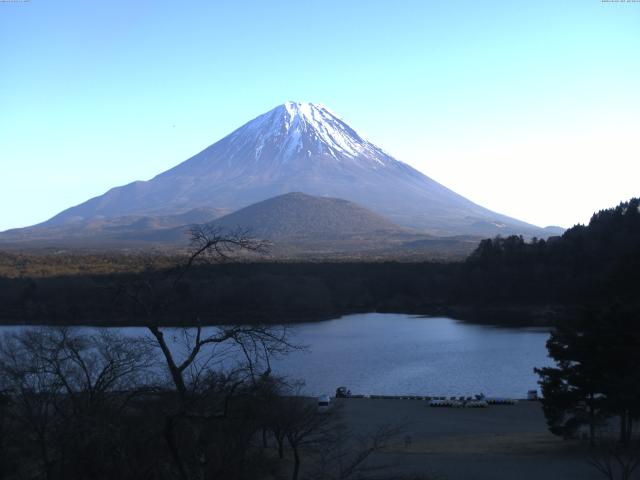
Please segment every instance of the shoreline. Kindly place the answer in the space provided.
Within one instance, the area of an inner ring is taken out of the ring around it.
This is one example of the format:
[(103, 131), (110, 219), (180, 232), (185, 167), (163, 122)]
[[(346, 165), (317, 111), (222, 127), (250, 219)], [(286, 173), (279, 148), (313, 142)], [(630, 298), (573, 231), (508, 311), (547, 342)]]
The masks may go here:
[[(341, 311), (314, 313), (273, 312), (272, 314), (251, 312), (226, 312), (219, 315), (214, 319), (205, 317), (200, 323), (202, 327), (245, 324), (252, 325), (294, 325), (334, 320), (351, 315), (376, 313), (421, 316), (426, 318), (435, 317), (446, 317), (467, 323), (507, 328), (553, 327), (559, 322), (570, 317), (577, 307), (565, 305), (541, 305), (537, 306), (497, 305), (484, 306), (472, 305), (448, 305), (438, 304), (417, 308), (392, 309), (388, 308), (370, 309), (345, 309)], [(143, 319), (117, 318), (88, 321), (84, 319), (74, 319), (64, 322), (36, 320), (27, 321), (10, 318), (0, 318), (0, 326), (85, 327), (115, 328), (142, 327), (147, 325)], [(198, 322), (174, 321), (167, 319), (160, 319), (157, 324), (163, 327), (180, 327), (193, 328), (198, 326)]]

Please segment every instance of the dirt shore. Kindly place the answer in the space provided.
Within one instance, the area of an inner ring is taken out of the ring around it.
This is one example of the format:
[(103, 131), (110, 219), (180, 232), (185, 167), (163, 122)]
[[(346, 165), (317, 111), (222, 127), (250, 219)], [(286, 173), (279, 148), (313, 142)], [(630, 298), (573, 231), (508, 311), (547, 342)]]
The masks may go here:
[(491, 406), (487, 408), (430, 408), (426, 402), (417, 400), (347, 399), (341, 401), (345, 423), (355, 434), (367, 434), (383, 424), (399, 424), (403, 426), (403, 432), (398, 442), (373, 459), (376, 464), (391, 464), (393, 472), (426, 474), (433, 478), (454, 480), (555, 479), (595, 480), (602, 477), (588, 464), (589, 448), (579, 441), (564, 441), (550, 434), (539, 402), (521, 401), (514, 405)]

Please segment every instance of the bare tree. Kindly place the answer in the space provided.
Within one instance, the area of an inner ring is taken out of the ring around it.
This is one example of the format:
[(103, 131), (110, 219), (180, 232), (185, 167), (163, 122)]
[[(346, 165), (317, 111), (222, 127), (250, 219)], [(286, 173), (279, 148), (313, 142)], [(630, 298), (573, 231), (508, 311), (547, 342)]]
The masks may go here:
[(338, 405), (326, 412), (318, 412), (317, 401), (312, 398), (304, 397), (296, 394), (280, 397), (279, 405), (275, 406), (279, 416), (278, 422), (292, 452), (294, 463), (291, 480), (297, 480), (300, 472), (303, 451), (317, 451), (321, 446), (332, 442), (341, 427), (340, 418), (341, 409)]
[(316, 399), (299, 395), (299, 390), (290, 395), (280, 395), (270, 404), (271, 414), (269, 418), (270, 430), (278, 443), (279, 457), (283, 457), (283, 439), (287, 443), (293, 458), (292, 480), (297, 480), (301, 475), (303, 458), (309, 465), (305, 470), (305, 478), (312, 480), (345, 480), (351, 478), (366, 478), (370, 474), (379, 474), (386, 469), (386, 465), (371, 466), (369, 461), (372, 455), (385, 449), (393, 443), (404, 428), (400, 425), (381, 425), (370, 433), (358, 435), (351, 434), (342, 422), (343, 402), (334, 402), (328, 411), (319, 412)]
[[(164, 328), (158, 318), (158, 314), (174, 300), (180, 289), (181, 283), (196, 264), (202, 261), (226, 261), (242, 252), (263, 253), (266, 248), (266, 243), (250, 238), (246, 231), (227, 233), (218, 228), (207, 225), (198, 225), (191, 228), (191, 248), (185, 263), (170, 275), (161, 279), (160, 284), (148, 281), (122, 286), (119, 290), (143, 312), (145, 324), (161, 351), (174, 386), (179, 395), (184, 398), (188, 394), (190, 381), (194, 381), (203, 369), (215, 362), (211, 357), (214, 353), (221, 357), (229, 353), (229, 347), (235, 347), (241, 356), (235, 359), (242, 362), (247, 371), (252, 378), (263, 371), (270, 370), (269, 360), (272, 355), (284, 353), (293, 347), (287, 340), (287, 328), (255, 325), (235, 325), (213, 328), (205, 332), (199, 316), (178, 323), (186, 324), (179, 335), (173, 335), (182, 339), (182, 350), (180, 354), (172, 349)], [(222, 349), (207, 348), (222, 345), (226, 347)], [(202, 356), (207, 357), (203, 362)]]
[[(48, 479), (63, 475), (71, 469), (84, 468), (77, 460), (109, 450), (113, 442), (113, 422), (126, 406), (138, 384), (139, 376), (146, 368), (151, 357), (147, 348), (112, 333), (98, 332), (90, 336), (62, 328), (52, 329), (26, 330), (20, 333), (5, 335), (0, 343), (0, 376), (3, 380), (4, 397), (7, 402), (5, 413), (13, 425), (28, 436), (29, 443), (37, 445), (37, 469)], [(24, 455), (31, 455), (29, 448)]]
[(53, 473), (53, 456), (51, 438), (55, 420), (54, 412), (56, 400), (63, 387), (60, 381), (56, 376), (49, 373), (40, 355), (33, 355), (37, 338), (28, 332), (19, 336), (6, 336), (0, 345), (0, 370), (4, 385), (5, 393), (11, 404), (7, 409), (7, 413), (15, 423), (21, 426), (37, 447), (38, 469), (44, 472), (46, 478), (51, 480)]
[(369, 465), (369, 461), (372, 456), (394, 444), (403, 430), (402, 425), (381, 425), (371, 433), (359, 435), (354, 435), (344, 431), (331, 442), (324, 446), (320, 451), (320, 455), (311, 479), (316, 480), (324, 479), (329, 480), (345, 480), (351, 478), (365, 479), (374, 476), (379, 479), (380, 473), (387, 469), (389, 465)]
[(10, 455), (8, 451), (9, 441), (9, 429), (7, 421), (8, 419), (8, 408), (10, 401), (6, 391), (6, 387), (0, 378), (0, 478), (5, 478), (9, 476), (9, 471), (11, 468), (11, 464)]
[(640, 465), (640, 441), (631, 441), (627, 444), (623, 444), (611, 440), (601, 439), (593, 449), (591, 454), (588, 459), (588, 463), (592, 466), (608, 480), (629, 480), (633, 478), (634, 473)]
[[(180, 447), (187, 443), (185, 435), (192, 439), (194, 445), (201, 445), (211, 433), (211, 421), (227, 419), (229, 400), (248, 384), (257, 389), (259, 377), (271, 372), (270, 360), (274, 355), (283, 354), (296, 347), (287, 341), (287, 328), (259, 325), (233, 325), (205, 328), (197, 314), (188, 320), (180, 319), (172, 323), (182, 325), (177, 331), (164, 328), (160, 316), (185, 288), (184, 280), (198, 263), (225, 261), (247, 252), (254, 254), (265, 252), (266, 244), (253, 239), (244, 231), (228, 233), (206, 224), (191, 228), (191, 248), (185, 263), (166, 276), (123, 286), (119, 290), (143, 313), (145, 325), (162, 354), (166, 368), (179, 401), (176, 407), (168, 410), (165, 417), (164, 436), (179, 477), (183, 480), (191, 479), (194, 471), (202, 471), (203, 465), (211, 463), (206, 454), (206, 448), (198, 447), (198, 452)], [(224, 385), (219, 381), (225, 377)]]

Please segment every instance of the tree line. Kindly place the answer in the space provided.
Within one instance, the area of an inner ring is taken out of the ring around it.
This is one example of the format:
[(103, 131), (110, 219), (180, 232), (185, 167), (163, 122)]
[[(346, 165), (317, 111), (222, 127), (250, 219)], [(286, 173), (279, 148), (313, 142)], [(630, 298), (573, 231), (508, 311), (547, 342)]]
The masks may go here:
[(586, 437), (593, 448), (589, 461), (606, 479), (632, 479), (640, 463), (640, 438), (634, 430), (640, 420), (640, 307), (637, 294), (640, 260), (640, 203), (637, 198), (611, 209), (596, 213), (587, 227), (575, 227), (558, 240), (551, 243), (533, 242), (527, 245), (514, 241), (499, 248), (492, 242), (484, 242), (476, 253), (475, 263), (494, 262), (499, 258), (503, 265), (525, 264), (533, 257), (538, 257), (537, 263), (552, 265), (573, 273), (579, 281), (581, 308), (574, 316), (557, 324), (547, 343), (548, 354), (555, 362), (555, 366), (535, 369), (540, 378), (543, 396), (542, 403), (549, 431), (565, 438)]
[(593, 215), (588, 225), (578, 225), (568, 230), (560, 237), (553, 237), (547, 240), (534, 239), (530, 242), (516, 236), (483, 240), (465, 263), (463, 276), (469, 283), (465, 296), (481, 301), (530, 301), (556, 303), (599, 304), (618, 302), (637, 302), (636, 287), (640, 281), (640, 199), (634, 198), (613, 208), (600, 211)]
[[(516, 236), (485, 239), (465, 262), (421, 262), (417, 263), (379, 262), (304, 263), (250, 262), (195, 263), (188, 278), (181, 281), (175, 300), (162, 313), (164, 323), (187, 317), (196, 310), (204, 323), (226, 323), (238, 321), (280, 322), (327, 318), (356, 312), (383, 311), (456, 314), (451, 306), (467, 306), (479, 310), (494, 307), (594, 306), (598, 308), (614, 301), (629, 304), (638, 304), (635, 286), (640, 284), (640, 224), (637, 198), (613, 208), (596, 213), (587, 226), (578, 225), (568, 230), (560, 237), (528, 241)], [(153, 257), (137, 258), (133, 256), (123, 263), (130, 266), (115, 273), (91, 272), (91, 262), (87, 272), (72, 275), (0, 277), (0, 321), (7, 323), (92, 324), (113, 325), (142, 323), (145, 312), (122, 308), (116, 297), (118, 286), (125, 283), (159, 282), (163, 278), (173, 275), (184, 257), (157, 260)], [(82, 265), (84, 256), (76, 260)]]

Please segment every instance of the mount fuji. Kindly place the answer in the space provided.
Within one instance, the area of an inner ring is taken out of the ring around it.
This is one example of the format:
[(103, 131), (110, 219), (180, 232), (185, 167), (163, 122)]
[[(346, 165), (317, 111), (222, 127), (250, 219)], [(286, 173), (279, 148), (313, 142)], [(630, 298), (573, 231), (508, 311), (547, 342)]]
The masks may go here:
[(63, 211), (35, 228), (42, 233), (52, 228), (58, 232), (96, 221), (119, 224), (123, 218), (138, 219), (145, 217), (175, 218), (195, 210), (207, 209), (212, 212), (229, 213), (270, 198), (292, 192), (301, 192), (309, 195), (344, 199), (360, 205), (402, 227), (408, 227), (430, 235), (469, 235), (488, 236), (514, 234), (544, 237), (556, 233), (486, 209), (463, 197), (395, 158), (364, 138), (327, 108), (319, 104), (287, 102), (252, 120), (189, 159), (147, 181), (138, 181), (111, 189), (104, 194)]

